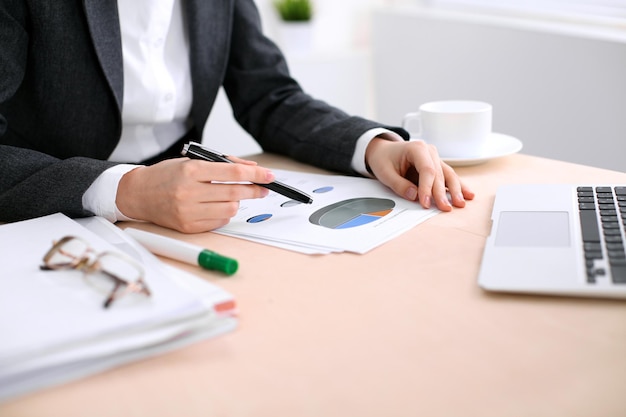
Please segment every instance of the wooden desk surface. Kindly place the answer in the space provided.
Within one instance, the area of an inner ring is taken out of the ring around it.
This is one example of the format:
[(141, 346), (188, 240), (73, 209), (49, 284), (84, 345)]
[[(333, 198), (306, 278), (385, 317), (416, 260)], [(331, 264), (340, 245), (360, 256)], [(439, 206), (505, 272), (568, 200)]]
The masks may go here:
[[(379, 416), (626, 416), (626, 302), (619, 301), (494, 294), (485, 293), (477, 286), (476, 279), (497, 184), (516, 182), (626, 182), (625, 174), (516, 154), (457, 171), (478, 195), (465, 209), (439, 215), (365, 255), (344, 254), (308, 256), (211, 233), (186, 236), (148, 224), (139, 227), (214, 248), (240, 260), (240, 270), (229, 279), (185, 265), (175, 264), (229, 290), (238, 300), (241, 322), (235, 332), (170, 353), (37, 393), (0, 405), (0, 416), (272, 416)], [(256, 159), (266, 166), (322, 172), (269, 155), (261, 155)]]

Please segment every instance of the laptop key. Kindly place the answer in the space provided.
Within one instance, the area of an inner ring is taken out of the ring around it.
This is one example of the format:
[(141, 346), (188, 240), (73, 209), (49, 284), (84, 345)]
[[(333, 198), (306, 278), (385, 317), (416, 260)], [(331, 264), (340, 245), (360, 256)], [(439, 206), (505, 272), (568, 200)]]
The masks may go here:
[[(579, 203), (579, 209), (582, 210), (595, 210), (596, 207), (594, 203), (589, 203), (581, 202), (583, 203)], [(595, 213), (594, 216), (595, 218)]]
[[(613, 198), (600, 198), (599, 200), (598, 198), (598, 203), (601, 204), (609, 204), (613, 205), (614, 203), (614, 202)], [(580, 202), (580, 199), (579, 200)]]
[(600, 236), (598, 224), (595, 210), (581, 210), (579, 211), (583, 242), (600, 242)]
[(616, 222), (619, 220), (617, 216), (606, 215), (602, 215), (601, 218), (602, 222)]
[(626, 262), (625, 262), (621, 264), (611, 264), (610, 268), (611, 270), (611, 274), (612, 282), (618, 284), (626, 284)]
[(624, 251), (624, 247), (622, 243), (607, 243), (606, 246), (608, 251)]
[(603, 257), (603, 255), (601, 251), (600, 252), (592, 251), (587, 251), (584, 253), (586, 261), (587, 260), (602, 259)]
[(622, 251), (608, 251), (608, 255), (611, 262), (615, 260), (622, 259), (626, 259), (626, 253), (625, 253)]
[(585, 242), (583, 247), (585, 251), (601, 251), (602, 249), (602, 245), (598, 242)]

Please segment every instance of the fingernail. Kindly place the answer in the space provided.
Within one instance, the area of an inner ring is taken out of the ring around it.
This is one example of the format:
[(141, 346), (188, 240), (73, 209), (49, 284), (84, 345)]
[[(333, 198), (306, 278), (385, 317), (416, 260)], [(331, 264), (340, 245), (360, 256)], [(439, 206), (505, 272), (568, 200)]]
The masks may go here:
[(415, 201), (417, 197), (417, 193), (418, 193), (417, 189), (413, 187), (411, 187), (406, 191), (405, 196), (406, 199), (411, 201)]
[(270, 182), (274, 181), (275, 177), (274, 173), (271, 171), (267, 171), (266, 174), (266, 181)]
[(261, 192), (261, 197), (265, 197), (269, 194), (270, 190), (265, 188), (263, 188)]
[(431, 204), (431, 197), (429, 196), (425, 196), (423, 200), (423, 206), (426, 208), (430, 208)]
[(451, 207), (453, 206), (451, 204), (447, 197), (446, 199), (445, 197), (441, 199), (441, 203), (446, 206)]
[(462, 193), (458, 193), (457, 195), (456, 193), (456, 198), (461, 201), (464, 201), (464, 197)]

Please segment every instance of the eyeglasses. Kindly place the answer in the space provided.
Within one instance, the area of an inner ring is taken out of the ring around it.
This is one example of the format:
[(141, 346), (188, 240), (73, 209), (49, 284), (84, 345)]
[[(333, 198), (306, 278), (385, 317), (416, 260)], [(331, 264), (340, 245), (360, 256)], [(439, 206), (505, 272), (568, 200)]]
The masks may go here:
[(43, 270), (59, 270), (74, 269), (82, 271), (86, 281), (105, 293), (107, 297), (104, 302), (104, 308), (109, 308), (113, 302), (128, 294), (142, 294), (150, 298), (151, 294), (144, 280), (144, 270), (137, 262), (121, 253), (111, 252), (96, 253), (85, 241), (77, 237), (66, 236), (58, 241), (53, 242), (53, 247), (43, 256), (43, 263), (39, 268)]

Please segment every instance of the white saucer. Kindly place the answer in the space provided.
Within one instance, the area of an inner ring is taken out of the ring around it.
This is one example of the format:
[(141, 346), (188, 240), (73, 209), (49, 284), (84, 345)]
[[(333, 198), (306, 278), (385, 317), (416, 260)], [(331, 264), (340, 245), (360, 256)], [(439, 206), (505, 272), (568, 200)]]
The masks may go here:
[(448, 158), (441, 156), (442, 160), (451, 166), (461, 167), (462, 166), (468, 166), (480, 164), (492, 159), (516, 153), (522, 149), (523, 145), (519, 139), (507, 135), (496, 133), (492, 133), (487, 140), (486, 148), (483, 155), (479, 157), (467, 158)]

